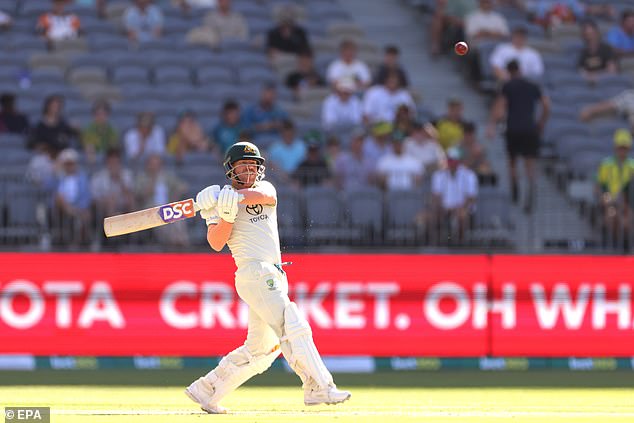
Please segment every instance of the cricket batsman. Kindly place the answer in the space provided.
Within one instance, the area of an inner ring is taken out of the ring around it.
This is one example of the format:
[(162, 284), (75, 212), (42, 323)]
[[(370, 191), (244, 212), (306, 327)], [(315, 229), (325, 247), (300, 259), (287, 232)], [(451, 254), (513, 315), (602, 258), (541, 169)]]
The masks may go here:
[(301, 379), (303, 384), (305, 405), (334, 404), (343, 402), (350, 398), (350, 392), (337, 389), (331, 374), (325, 366), (313, 341), (311, 327), (288, 296), (288, 281), (282, 266), (276, 211), (277, 198), (274, 186), (269, 181), (264, 181), (265, 161), (256, 145), (241, 140), (228, 149), (223, 162), (227, 178), (232, 182), (221, 189), (219, 185), (210, 186), (197, 193), (196, 202), (201, 208), (200, 214), (208, 226), (207, 239), (211, 247), (219, 253), (227, 243), (236, 264), (235, 283), (238, 295), (249, 306), (248, 329), (247, 338), (243, 345), (226, 355), (214, 369), (188, 386), (184, 392), (205, 411), (213, 414), (226, 413), (227, 409), (219, 404), (222, 399), (253, 376), (262, 373), (269, 368), (281, 351), (291, 367)]

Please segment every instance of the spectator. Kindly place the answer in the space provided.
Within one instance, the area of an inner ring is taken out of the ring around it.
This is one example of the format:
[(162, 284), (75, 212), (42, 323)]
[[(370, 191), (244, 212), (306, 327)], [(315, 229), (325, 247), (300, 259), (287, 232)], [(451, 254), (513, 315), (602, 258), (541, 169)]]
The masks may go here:
[(431, 25), (431, 51), (432, 55), (437, 55), (447, 46), (464, 39), (464, 20), (467, 15), (476, 9), (477, 5), (476, 0), (436, 0), (434, 14)]
[(180, 115), (175, 129), (169, 138), (167, 146), (167, 152), (175, 157), (177, 161), (181, 162), (185, 154), (192, 152), (204, 152), (209, 150), (210, 146), (210, 142), (199, 123), (195, 112), (188, 110)]
[[(137, 203), (141, 209), (147, 208), (180, 200), (185, 197), (187, 191), (187, 187), (183, 182), (170, 172), (164, 171), (162, 157), (157, 154), (150, 154), (146, 157), (145, 166), (145, 171), (138, 174), (136, 179), (135, 188)], [(154, 231), (160, 242), (173, 246), (186, 246), (190, 243), (185, 222), (176, 222)]]
[(460, 145), (464, 165), (476, 173), (480, 185), (496, 185), (496, 177), (486, 156), (486, 149), (478, 142), (477, 135), (477, 129), (475, 124), (467, 121), (464, 125), (464, 137)]
[(67, 122), (63, 116), (64, 100), (62, 96), (58, 95), (51, 95), (45, 99), (43, 107), (43, 114), (41, 120), (31, 131), (27, 144), (28, 148), (33, 148), (39, 144), (45, 144), (50, 148), (55, 158), (60, 151), (76, 144), (79, 135), (78, 131), (69, 124)]
[(464, 138), (463, 126), (465, 122), (463, 118), (463, 104), (461, 100), (453, 98), (448, 101), (447, 106), (447, 111), (446, 115), (435, 122), (434, 125), (438, 132), (438, 140), (441, 146), (446, 150), (451, 147), (456, 145)]
[(50, 193), (56, 187), (56, 171), (55, 158), (51, 149), (47, 144), (37, 144), (34, 149), (31, 157), (27, 166), (26, 179), (45, 192)]
[(352, 135), (349, 150), (341, 152), (335, 160), (333, 172), (337, 188), (347, 191), (366, 187), (370, 184), (374, 171), (374, 164), (370, 162), (364, 153), (364, 142), (365, 134), (363, 130), (359, 129)]
[(379, 185), (384, 189), (388, 191), (407, 190), (412, 190), (420, 185), (424, 171), (422, 162), (409, 155), (405, 154), (402, 140), (393, 137), (392, 142), (392, 151), (384, 155), (378, 160), (376, 168), (376, 173)]
[[(91, 197), (88, 176), (79, 168), (79, 154), (75, 150), (68, 148), (60, 152), (57, 158), (58, 165), (58, 174), (53, 198), (54, 202), (54, 225), (61, 230), (56, 231), (61, 235), (63, 243), (77, 244), (88, 241), (90, 234), (89, 227), (91, 220)], [(71, 236), (70, 241), (65, 237)]]
[(43, 14), (38, 18), (37, 29), (46, 39), (49, 44), (69, 39), (77, 38), (80, 33), (80, 19), (74, 14), (68, 13), (64, 10), (69, 0), (53, 0), (51, 11)]
[(285, 7), (280, 10), (277, 26), (268, 31), (266, 45), (269, 56), (274, 59), (276, 55), (283, 53), (297, 55), (311, 49), (306, 31), (296, 23), (296, 13), (294, 7)]
[(402, 104), (397, 107), (393, 124), (395, 134), (398, 134), (401, 138), (405, 138), (411, 134), (412, 126), (414, 123), (414, 114), (407, 104)]
[(263, 88), (260, 94), (259, 102), (250, 106), (245, 112), (245, 119), (247, 126), (252, 133), (256, 142), (266, 142), (278, 140), (280, 135), (279, 131), (283, 120), (287, 118), (287, 114), (277, 103), (277, 93), (274, 84), (266, 84)]
[(326, 78), (329, 84), (334, 84), (343, 79), (348, 79), (354, 81), (356, 91), (362, 91), (370, 85), (371, 81), (371, 74), (368, 66), (362, 61), (357, 58), (357, 46), (355, 42), (351, 40), (343, 40), (339, 46), (340, 56), (328, 66), (327, 71)]
[(393, 127), (391, 122), (378, 122), (372, 126), (370, 136), (366, 138), (363, 146), (364, 150), (364, 154), (373, 167), (375, 167), (379, 159), (383, 156), (392, 152), (391, 140), (392, 140)]
[(104, 153), (110, 149), (119, 147), (119, 135), (117, 129), (110, 123), (109, 119), (111, 110), (110, 105), (106, 100), (100, 100), (95, 102), (92, 109), (93, 117), (93, 121), (84, 128), (81, 137), (84, 150), (90, 162), (94, 162), (96, 155)]
[(399, 62), (400, 51), (398, 47), (394, 45), (387, 45), (384, 50), (383, 63), (380, 64), (374, 78), (374, 84), (383, 85), (385, 82), (389, 73), (396, 72), (399, 78), (399, 85), (403, 88), (407, 88), (409, 84), (407, 74)]
[(159, 6), (154, 5), (152, 0), (134, 0), (134, 4), (128, 7), (125, 11), (123, 17), (124, 26), (128, 37), (131, 42), (135, 42), (141, 43), (162, 37), (163, 15)]
[(14, 94), (10, 93), (2, 93), (0, 96), (0, 133), (4, 132), (15, 133), (27, 133), (29, 129), (29, 122), (27, 116), (17, 110), (15, 106), (16, 98)]
[(506, 38), (510, 35), (508, 24), (504, 16), (493, 9), (494, 5), (493, 0), (480, 0), (478, 9), (468, 14), (465, 19), (465, 33), (467, 41), (475, 48), (483, 41), (500, 41)]
[(90, 7), (94, 8), (98, 17), (103, 18), (107, 17), (107, 0), (75, 0), (75, 4), (86, 8)]
[(281, 127), (281, 139), (273, 143), (269, 149), (269, 160), (274, 170), (282, 172), (285, 177), (293, 174), (298, 167), (306, 159), (306, 146), (303, 140), (297, 137), (295, 131), (295, 127), (292, 121), (288, 120), (283, 120)]
[(364, 119), (370, 124), (375, 122), (386, 121), (392, 122), (395, 118), (397, 109), (400, 105), (406, 104), (412, 113), (416, 113), (416, 108), (413, 99), (407, 90), (400, 86), (398, 73), (393, 72), (388, 74), (385, 81), (385, 85), (376, 85), (367, 90), (363, 99), (363, 105)]
[(219, 148), (222, 155), (231, 145), (233, 145), (237, 141), (240, 135), (246, 128), (244, 123), (241, 117), (241, 113), (239, 104), (233, 100), (229, 100), (224, 103), (221, 115), (221, 120), (214, 128), (212, 132), (212, 137), (214, 141)]
[(610, 29), (610, 30), (606, 36), (606, 41), (615, 51), (621, 57), (634, 55), (634, 10), (630, 9), (622, 11), (620, 26), (616, 26)]
[(316, 142), (312, 142), (308, 144), (308, 150), (305, 160), (299, 165), (294, 174), (294, 178), (301, 186), (322, 185), (329, 183), (331, 177), (328, 165), (322, 153), (320, 144)]
[(526, 44), (527, 32), (525, 28), (520, 26), (514, 29), (512, 35), (510, 43), (501, 43), (494, 49), (491, 55), (490, 60), (496, 78), (501, 81), (505, 81), (510, 78), (505, 68), (508, 63), (512, 60), (516, 60), (519, 62), (521, 73), (524, 77), (531, 79), (538, 79), (543, 75), (544, 69), (542, 58), (539, 52)]
[[(540, 138), (549, 115), (550, 103), (548, 97), (543, 94), (539, 86), (523, 77), (520, 71), (519, 63), (513, 59), (506, 67), (511, 79), (504, 84), (491, 109), (489, 127), (487, 132), (490, 139), (494, 137), (496, 123), (506, 114), (506, 148), (509, 160), (509, 167), (513, 202), (517, 203), (519, 196), (519, 189), (516, 162), (518, 157), (523, 157), (529, 186), (527, 192), (524, 210), (528, 213), (532, 212), (534, 206), (535, 188), (535, 161), (538, 156), (539, 150)], [(537, 104), (541, 104), (541, 113), (538, 121), (534, 118)]]
[(331, 174), (334, 174), (335, 167), (335, 163), (340, 154), (342, 153), (341, 142), (336, 136), (332, 135), (327, 138), (326, 143), (326, 151), (325, 158), (329, 168)]
[(606, 73), (617, 73), (617, 68), (616, 57), (612, 48), (601, 40), (601, 35), (598, 26), (592, 21), (583, 22), (582, 29), (582, 35), (584, 42), (584, 47), (580, 53), (578, 60), (578, 67), (582, 75), (587, 79), (591, 81), (595, 81), (599, 75)]
[(590, 16), (599, 16), (611, 19), (615, 13), (609, 4), (588, 4), (588, 2), (577, 0), (539, 0), (528, 3), (527, 12), (533, 16), (533, 20), (538, 24), (547, 28), (557, 26), (563, 24), (570, 24), (581, 20)]
[(459, 242), (464, 241), (464, 236), (468, 228), (478, 192), (478, 184), (476, 174), (462, 164), (460, 149), (452, 146), (447, 152), (447, 168), (435, 171), (432, 177), (433, 216), (434, 222), (432, 228), (436, 228), (438, 236), (443, 226), (447, 225), (455, 230), (451, 231), (450, 239), (455, 235)]
[(404, 148), (405, 154), (419, 161), (425, 172), (430, 175), (437, 169), (442, 169), (446, 167), (446, 157), (444, 151), (437, 141), (437, 132), (431, 123), (423, 125), (417, 122), (412, 125), (412, 133), (404, 142)]
[(311, 51), (304, 51), (298, 54), (297, 59), (296, 69), (287, 75), (285, 85), (292, 90), (296, 97), (299, 97), (300, 92), (308, 88), (324, 87), (325, 83), (324, 79), (315, 68), (313, 60), (313, 55)]
[(151, 155), (162, 155), (165, 151), (165, 134), (163, 129), (159, 125), (155, 124), (154, 115), (149, 112), (143, 112), (138, 114), (136, 127), (129, 129), (124, 136), (124, 144), (126, 157), (130, 160), (138, 160), (143, 159)]
[(91, 191), (94, 201), (98, 218), (129, 212), (134, 209), (134, 182), (132, 172), (128, 169), (123, 167), (121, 159), (121, 151), (116, 148), (111, 148), (106, 153), (106, 160), (105, 167), (93, 175), (91, 182)]
[(354, 96), (355, 84), (351, 79), (342, 79), (337, 82), (332, 93), (323, 100), (321, 116), (322, 127), (325, 131), (333, 133), (339, 133), (350, 132), (355, 128), (362, 124), (362, 104), (358, 97)]
[(248, 41), (249, 35), (249, 29), (246, 21), (244, 17), (240, 12), (236, 12), (231, 9), (231, 0), (218, 0), (217, 8), (206, 15), (202, 26), (194, 29), (188, 34), (188, 41), (207, 44), (211, 47), (215, 47), (222, 42), (226, 40)]
[(580, 115), (579, 116), (582, 121), (588, 121), (600, 115), (611, 113), (617, 113), (627, 117), (632, 128), (634, 128), (634, 89), (626, 89), (618, 95), (607, 100), (591, 104), (581, 109)]
[(0, 11), (0, 30), (6, 30), (10, 28), (12, 24), (12, 17), (8, 14), (2, 11)]
[(618, 129), (614, 135), (614, 155), (604, 160), (599, 167), (597, 174), (597, 183), (600, 196), (600, 204), (602, 209), (605, 229), (610, 239), (616, 244), (622, 237), (625, 242), (624, 248), (629, 251), (629, 239), (632, 216), (631, 209), (632, 181), (634, 174), (634, 159), (629, 157), (632, 145), (632, 137), (630, 131), (626, 129)]

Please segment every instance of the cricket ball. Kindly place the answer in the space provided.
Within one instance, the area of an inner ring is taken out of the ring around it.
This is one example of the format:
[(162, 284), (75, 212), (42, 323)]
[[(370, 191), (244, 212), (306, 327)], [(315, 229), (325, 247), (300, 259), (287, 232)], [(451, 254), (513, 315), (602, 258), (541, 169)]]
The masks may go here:
[(455, 43), (454, 50), (457, 55), (458, 55), (462, 56), (467, 54), (469, 49), (469, 48), (466, 42), (462, 41)]

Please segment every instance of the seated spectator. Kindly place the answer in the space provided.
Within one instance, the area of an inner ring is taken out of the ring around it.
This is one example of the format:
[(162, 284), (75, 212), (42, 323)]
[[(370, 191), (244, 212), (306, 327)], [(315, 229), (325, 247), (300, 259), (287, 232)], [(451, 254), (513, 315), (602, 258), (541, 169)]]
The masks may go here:
[(56, 187), (56, 171), (55, 158), (53, 152), (50, 147), (45, 144), (37, 144), (33, 150), (33, 154), (31, 157), (27, 166), (26, 177), (27, 180), (48, 194)]
[(508, 24), (505, 17), (494, 10), (494, 4), (492, 0), (480, 0), (478, 9), (468, 14), (465, 19), (465, 34), (467, 40), (472, 47), (477, 47), (482, 41), (500, 41), (507, 38), (510, 34)]
[(221, 118), (217, 125), (213, 128), (212, 137), (215, 143), (219, 147), (221, 155), (232, 145), (237, 141), (240, 135), (246, 128), (241, 116), (241, 113), (239, 104), (233, 100), (229, 100), (224, 103), (221, 114)]
[(464, 131), (464, 136), (460, 146), (463, 159), (463, 164), (468, 168), (475, 172), (478, 177), (480, 185), (495, 185), (496, 181), (496, 176), (487, 158), (486, 149), (478, 142), (477, 135), (477, 129), (475, 124), (471, 122), (466, 122), (463, 127)]
[(406, 155), (410, 156), (419, 161), (426, 174), (430, 175), (438, 169), (444, 169), (446, 166), (446, 157), (444, 151), (437, 141), (437, 132), (433, 125), (429, 123), (424, 125), (417, 122), (412, 125), (412, 134), (404, 140), (404, 150)]
[(259, 101), (246, 109), (244, 117), (246, 125), (252, 133), (256, 142), (271, 142), (279, 139), (281, 124), (283, 120), (287, 119), (287, 113), (278, 105), (276, 87), (272, 84), (266, 84), (261, 91)]
[(123, 17), (124, 26), (128, 37), (131, 42), (135, 42), (141, 43), (162, 37), (163, 15), (160, 8), (153, 4), (153, 0), (134, 0), (134, 4), (128, 7), (125, 11)]
[(297, 59), (296, 69), (287, 75), (285, 85), (292, 90), (296, 97), (299, 97), (300, 92), (306, 89), (326, 86), (324, 79), (318, 72), (314, 65), (313, 59), (313, 55), (311, 51), (304, 51), (298, 54)]
[(292, 121), (288, 120), (283, 120), (281, 128), (281, 139), (273, 143), (269, 148), (268, 161), (271, 164), (274, 171), (281, 171), (285, 177), (293, 174), (298, 167), (306, 159), (306, 146), (304, 141), (296, 136), (295, 127)]
[(341, 152), (334, 161), (333, 172), (335, 180), (335, 184), (338, 189), (346, 191), (367, 187), (370, 183), (374, 172), (374, 163), (370, 162), (364, 153), (364, 142), (365, 134), (362, 129), (359, 129), (352, 135), (349, 150)]
[(322, 128), (329, 133), (337, 133), (348, 132), (362, 124), (362, 104), (358, 97), (354, 96), (355, 84), (351, 79), (342, 79), (337, 82), (332, 93), (323, 100), (321, 114)]
[(606, 41), (620, 57), (630, 56), (634, 54), (634, 10), (630, 9), (622, 11), (620, 26), (616, 26), (610, 29), (606, 36)]
[(588, 121), (598, 116), (612, 113), (626, 116), (632, 128), (634, 128), (634, 89), (627, 89), (619, 94), (607, 100), (591, 104), (582, 108), (579, 116), (582, 121)]
[(407, 190), (411, 190), (419, 186), (421, 183), (424, 170), (422, 162), (405, 153), (402, 140), (393, 137), (392, 142), (392, 151), (382, 156), (377, 162), (376, 171), (379, 186), (388, 191)]
[(599, 202), (602, 209), (605, 229), (609, 238), (614, 243), (621, 239), (625, 242), (624, 249), (629, 250), (629, 238), (632, 215), (631, 211), (632, 197), (632, 179), (634, 175), (634, 159), (629, 157), (632, 145), (632, 137), (630, 131), (626, 129), (620, 129), (615, 132), (614, 139), (614, 155), (601, 163), (597, 173), (597, 183), (600, 196)]
[(526, 10), (533, 18), (534, 22), (547, 28), (557, 26), (563, 24), (572, 24), (590, 16), (604, 17), (609, 19), (613, 18), (614, 12), (612, 8), (609, 4), (589, 4), (589, 2), (578, 0), (536, 0), (528, 3)]
[(444, 226), (452, 227), (450, 238), (456, 237), (459, 242), (463, 242), (466, 230), (468, 229), (478, 191), (478, 182), (475, 173), (461, 163), (461, 152), (456, 146), (447, 151), (448, 165), (446, 169), (440, 169), (435, 172), (432, 177), (433, 217), (433, 227), (440, 238)]
[(208, 151), (210, 147), (210, 142), (199, 123), (195, 112), (188, 110), (180, 115), (175, 129), (169, 138), (167, 146), (167, 152), (175, 157), (180, 163), (184, 155), (191, 152), (201, 152)]
[(380, 64), (375, 74), (373, 83), (383, 85), (385, 82), (389, 73), (396, 72), (399, 78), (399, 85), (403, 88), (407, 88), (409, 84), (407, 75), (404, 69), (399, 62), (400, 51), (398, 47), (394, 45), (387, 45), (384, 50), (383, 63)]
[(94, 162), (97, 154), (102, 154), (110, 149), (119, 147), (119, 135), (117, 129), (110, 123), (109, 119), (111, 110), (109, 102), (101, 100), (94, 103), (92, 111), (93, 115), (93, 121), (84, 128), (81, 135), (82, 142), (84, 150), (90, 162)]
[(90, 7), (94, 8), (98, 17), (103, 18), (107, 17), (107, 0), (75, 0), (75, 4), (86, 8)]
[[(184, 198), (187, 192), (187, 186), (171, 172), (166, 171), (163, 167), (163, 161), (160, 155), (156, 154), (150, 154), (146, 157), (145, 164), (145, 172), (138, 173), (135, 183), (135, 191), (137, 204), (140, 209), (147, 208), (180, 200)], [(187, 227), (185, 222), (177, 222), (153, 230), (160, 242), (171, 246), (187, 246), (189, 242)]]
[(393, 122), (394, 132), (402, 138), (408, 137), (411, 133), (414, 122), (414, 114), (407, 104), (400, 104), (396, 110), (395, 117)]
[(310, 142), (308, 146), (307, 154), (305, 160), (299, 165), (294, 174), (294, 178), (301, 186), (322, 185), (329, 183), (331, 177), (328, 165), (321, 150), (321, 145), (316, 142)]
[(10, 93), (2, 93), (0, 96), (0, 133), (4, 132), (15, 133), (27, 133), (29, 129), (29, 124), (28, 117), (24, 114), (18, 111), (15, 106), (16, 98), (14, 94)]
[(134, 210), (134, 182), (132, 172), (128, 169), (122, 166), (121, 151), (116, 148), (111, 148), (106, 153), (106, 158), (105, 167), (93, 175), (91, 182), (91, 191), (94, 201), (98, 219), (108, 216), (130, 212)]
[(277, 26), (268, 31), (266, 45), (269, 56), (274, 59), (276, 55), (283, 53), (297, 55), (311, 49), (307, 34), (304, 28), (303, 28), (296, 23), (296, 13), (294, 7), (286, 7), (281, 9), (278, 18)]
[(231, 0), (218, 0), (217, 8), (207, 13), (201, 27), (194, 28), (188, 35), (188, 41), (198, 43), (206, 44), (212, 47), (216, 47), (222, 42), (227, 40), (248, 41), (249, 35), (249, 29), (246, 21), (241, 13), (231, 10)]
[(400, 86), (398, 73), (392, 72), (387, 75), (384, 85), (376, 85), (367, 90), (363, 98), (363, 109), (365, 121), (371, 124), (376, 122), (385, 121), (394, 121), (398, 107), (406, 104), (412, 113), (416, 114), (416, 106), (411, 96), (407, 90)]
[(449, 99), (447, 106), (447, 112), (445, 116), (433, 123), (438, 132), (438, 140), (441, 146), (446, 150), (451, 147), (456, 145), (464, 138), (463, 126), (465, 122), (463, 118), (463, 104), (461, 100), (457, 99)]
[(80, 35), (80, 21), (76, 14), (68, 13), (64, 10), (69, 1), (67, 0), (53, 0), (51, 11), (43, 14), (39, 17), (36, 30), (41, 33), (46, 39), (49, 45), (59, 41), (76, 38)]
[(541, 55), (538, 51), (526, 44), (527, 32), (525, 28), (520, 26), (514, 29), (512, 33), (511, 42), (499, 44), (493, 51), (490, 58), (490, 62), (493, 67), (494, 74), (499, 81), (505, 81), (510, 78), (506, 69), (506, 64), (515, 59), (519, 62), (521, 74), (527, 78), (532, 79), (538, 79), (544, 74), (544, 67)]
[(328, 83), (333, 85), (343, 79), (348, 79), (354, 81), (355, 85), (355, 91), (362, 91), (370, 85), (371, 81), (371, 74), (368, 65), (357, 58), (357, 46), (355, 42), (351, 40), (343, 40), (339, 48), (340, 54), (339, 58), (335, 60), (328, 66), (326, 76)]
[(598, 26), (593, 21), (586, 21), (582, 26), (582, 37), (584, 41), (584, 46), (580, 53), (578, 60), (578, 67), (582, 75), (587, 79), (593, 81), (602, 74), (609, 73), (617, 73), (617, 68), (616, 57), (611, 46), (602, 41), (600, 32)]
[(10, 28), (12, 24), (12, 17), (8, 14), (2, 11), (0, 11), (0, 30), (6, 30)]
[(391, 141), (392, 139), (393, 127), (391, 122), (378, 122), (372, 126), (370, 134), (365, 140), (363, 147), (365, 156), (374, 168), (380, 158), (385, 155), (391, 153), (392, 149)]
[(126, 157), (130, 160), (141, 160), (151, 155), (160, 155), (164, 154), (166, 146), (165, 134), (163, 128), (156, 124), (152, 113), (148, 112), (141, 112), (137, 117), (137, 123), (136, 127), (130, 128), (124, 135), (123, 139)]
[(54, 226), (61, 229), (57, 231), (61, 237), (61, 242), (75, 244), (86, 242), (90, 239), (91, 206), (92, 202), (88, 177), (79, 167), (79, 154), (74, 150), (69, 148), (60, 152), (57, 158), (58, 166), (58, 173), (53, 197), (54, 205)]
[(325, 158), (329, 168), (331, 174), (334, 174), (335, 163), (340, 154), (342, 153), (341, 142), (336, 136), (330, 135), (326, 141), (326, 145)]
[(464, 40), (464, 20), (467, 15), (476, 9), (477, 5), (476, 0), (436, 0), (435, 5), (434, 14), (431, 25), (431, 51), (432, 55), (436, 55), (440, 53), (448, 46), (453, 46), (457, 41)]
[(51, 95), (46, 98), (44, 102), (42, 118), (35, 127), (31, 130), (27, 144), (27, 147), (32, 149), (39, 144), (44, 144), (50, 148), (55, 158), (59, 152), (65, 149), (77, 144), (79, 132), (67, 122), (63, 116), (64, 100), (62, 96), (58, 95)]

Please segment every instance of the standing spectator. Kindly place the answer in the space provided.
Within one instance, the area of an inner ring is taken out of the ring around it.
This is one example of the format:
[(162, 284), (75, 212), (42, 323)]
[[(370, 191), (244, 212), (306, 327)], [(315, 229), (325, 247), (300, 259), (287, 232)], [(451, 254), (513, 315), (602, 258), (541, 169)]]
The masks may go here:
[(325, 85), (324, 79), (317, 70), (314, 65), (313, 56), (312, 52), (307, 50), (298, 54), (297, 59), (296, 69), (287, 75), (285, 83), (287, 87), (291, 89), (297, 98), (303, 90), (311, 88), (322, 87)]
[(355, 42), (351, 40), (343, 40), (339, 46), (340, 56), (329, 65), (327, 69), (326, 78), (329, 84), (334, 84), (343, 79), (348, 79), (354, 81), (356, 91), (362, 91), (370, 85), (371, 81), (371, 74), (368, 66), (362, 61), (357, 58), (357, 46)]
[(364, 150), (364, 154), (373, 167), (375, 167), (379, 159), (383, 156), (392, 152), (391, 140), (392, 140), (393, 127), (391, 122), (378, 122), (372, 126), (370, 135), (366, 139), (363, 146)]
[(621, 57), (634, 55), (634, 10), (630, 9), (622, 11), (620, 26), (616, 26), (610, 29), (610, 30), (606, 36), (606, 41), (615, 51)]
[(527, 32), (526, 28), (519, 26), (512, 31), (511, 43), (500, 43), (493, 51), (490, 58), (490, 62), (493, 67), (494, 74), (499, 81), (506, 81), (510, 77), (505, 68), (511, 60), (515, 60), (519, 62), (520, 69), (523, 76), (530, 79), (540, 79), (544, 72), (544, 65), (540, 53), (533, 48), (528, 46), (526, 42), (527, 36)]
[(305, 160), (299, 165), (294, 174), (294, 178), (301, 186), (322, 185), (329, 183), (331, 177), (328, 165), (321, 150), (321, 145), (315, 141), (308, 144), (308, 150)]
[(52, 8), (50, 12), (45, 13), (40, 16), (37, 23), (37, 29), (46, 39), (50, 47), (56, 42), (79, 37), (80, 32), (80, 19), (74, 14), (68, 13), (64, 10), (69, 0), (53, 0)]
[(437, 133), (434, 127), (430, 123), (423, 125), (415, 122), (412, 126), (412, 134), (404, 140), (404, 148), (405, 154), (412, 157), (420, 162), (422, 168), (426, 173), (430, 175), (437, 169), (442, 169), (446, 167), (446, 157), (444, 151), (437, 141)]
[(478, 9), (467, 15), (465, 19), (465, 32), (467, 41), (475, 48), (483, 41), (501, 41), (510, 35), (508, 24), (504, 16), (493, 9), (494, 5), (492, 0), (480, 0)]
[(3, 11), (0, 10), (0, 30), (6, 30), (10, 28), (12, 24), (12, 17), (8, 14)]
[(14, 94), (10, 93), (2, 93), (0, 96), (0, 133), (4, 132), (15, 133), (27, 133), (29, 129), (29, 122), (27, 116), (16, 109), (15, 105), (16, 99)]
[(240, 135), (246, 128), (241, 116), (240, 106), (235, 100), (228, 100), (224, 103), (221, 115), (221, 119), (213, 129), (212, 133), (212, 137), (215, 143), (219, 147), (221, 155), (232, 145), (237, 141)]
[(578, 67), (582, 75), (588, 80), (593, 81), (602, 74), (609, 73), (613, 74), (617, 72), (617, 68), (616, 57), (611, 46), (602, 41), (600, 32), (598, 26), (592, 21), (583, 22), (582, 29), (582, 37), (584, 41), (584, 46), (580, 53), (578, 60)]
[(301, 138), (296, 137), (295, 127), (292, 121), (288, 120), (282, 121), (281, 139), (273, 143), (269, 149), (269, 161), (275, 171), (281, 171), (284, 177), (293, 174), (306, 157), (306, 146), (304, 142)]
[(588, 121), (600, 115), (610, 113), (618, 113), (627, 117), (632, 128), (634, 128), (634, 89), (627, 89), (619, 94), (609, 99), (588, 105), (582, 108), (579, 116), (582, 121)]
[(392, 72), (387, 75), (384, 85), (376, 85), (367, 90), (363, 99), (364, 120), (370, 124), (381, 121), (394, 121), (398, 107), (402, 105), (407, 105), (411, 112), (415, 115), (416, 109), (415, 104), (409, 92), (400, 86), (400, 80), (397, 72)]
[(182, 161), (184, 155), (191, 152), (204, 152), (209, 150), (210, 146), (210, 142), (208, 138), (205, 134), (194, 111), (187, 110), (180, 115), (175, 129), (169, 138), (167, 146), (167, 152), (175, 157), (178, 162)]
[(355, 84), (351, 79), (342, 79), (337, 82), (332, 93), (323, 100), (321, 114), (322, 128), (326, 131), (332, 133), (343, 133), (352, 131), (355, 128), (362, 124), (362, 104), (358, 97), (354, 96)]
[(338, 189), (347, 191), (367, 187), (370, 183), (374, 173), (374, 163), (370, 162), (364, 153), (364, 142), (365, 134), (362, 129), (359, 129), (352, 135), (349, 150), (341, 152), (335, 160), (333, 173), (335, 178), (335, 183)]
[(456, 42), (464, 39), (464, 20), (467, 15), (476, 9), (477, 5), (476, 0), (436, 0), (435, 5), (434, 14), (431, 25), (431, 51), (432, 55), (438, 55), (448, 45), (452, 45)]
[(123, 17), (124, 26), (128, 37), (131, 42), (135, 42), (141, 43), (162, 37), (163, 15), (160, 8), (153, 4), (153, 0), (134, 0), (134, 4), (128, 7), (125, 11)]
[(128, 169), (123, 167), (121, 159), (121, 151), (115, 147), (106, 151), (106, 160), (104, 168), (93, 175), (91, 182), (91, 191), (94, 201), (98, 218), (125, 213), (132, 211), (134, 207), (134, 182), (132, 172)]
[(380, 64), (375, 74), (374, 80), (374, 84), (378, 84), (383, 85), (385, 82), (389, 73), (396, 72), (399, 78), (399, 85), (403, 88), (407, 88), (409, 84), (407, 74), (399, 62), (400, 52), (399, 48), (394, 45), (387, 45), (384, 50), (383, 63)]
[[(488, 133), (489, 139), (494, 137), (496, 123), (506, 115), (506, 148), (509, 160), (509, 167), (513, 202), (517, 203), (519, 195), (518, 177), (516, 167), (517, 157), (523, 157), (529, 185), (524, 210), (528, 213), (533, 211), (535, 192), (535, 161), (538, 156), (539, 150), (540, 138), (549, 115), (550, 103), (548, 98), (542, 92), (539, 86), (523, 77), (520, 71), (519, 63), (513, 59), (506, 67), (511, 79), (504, 84), (491, 109)], [(541, 113), (538, 121), (534, 118), (537, 104), (541, 104)]]
[(629, 157), (632, 145), (632, 137), (630, 131), (626, 129), (618, 129), (614, 135), (614, 155), (604, 160), (599, 167), (597, 174), (597, 182), (605, 228), (610, 239), (616, 243), (622, 236), (625, 242), (624, 248), (629, 251), (629, 239), (632, 216), (631, 212), (632, 192), (632, 179), (634, 175), (634, 159)]
[(459, 148), (453, 147), (447, 151), (448, 165), (446, 169), (440, 169), (434, 172), (432, 180), (433, 215), (434, 223), (432, 227), (437, 230), (437, 234), (441, 235), (441, 230), (446, 224), (452, 229), (450, 239), (454, 233), (459, 242), (464, 241), (464, 236), (468, 228), (478, 192), (478, 184), (476, 174), (461, 163), (461, 154)]
[(274, 84), (266, 84), (261, 91), (259, 101), (246, 109), (245, 114), (245, 123), (252, 133), (256, 142), (269, 143), (279, 139), (282, 120), (287, 119), (287, 114), (277, 103), (277, 93)]
[(63, 97), (59, 95), (51, 95), (44, 100), (42, 120), (31, 130), (27, 144), (28, 148), (33, 148), (39, 144), (44, 144), (50, 148), (55, 158), (60, 151), (76, 144), (79, 135), (78, 131), (69, 124), (65, 119), (63, 115), (64, 101)]
[(295, 9), (291, 7), (285, 7), (280, 10), (277, 26), (268, 31), (266, 45), (269, 56), (273, 59), (281, 53), (292, 54), (297, 55), (311, 49), (306, 31), (296, 23), (296, 16)]
[(387, 191), (408, 190), (412, 190), (420, 185), (424, 171), (422, 162), (405, 153), (403, 147), (403, 141), (394, 137), (392, 140), (392, 151), (382, 156), (377, 163), (376, 169), (379, 185)]
[(451, 147), (457, 145), (464, 137), (463, 127), (465, 122), (463, 116), (463, 112), (464, 108), (461, 100), (454, 98), (448, 100), (447, 107), (447, 112), (445, 116), (437, 120), (434, 124), (438, 132), (438, 140), (441, 146), (446, 150)]
[(477, 129), (475, 124), (467, 121), (464, 125), (464, 137), (460, 145), (464, 165), (476, 173), (480, 185), (495, 185), (496, 181), (496, 177), (486, 156), (486, 149), (478, 142), (477, 135)]
[(96, 155), (104, 153), (110, 149), (119, 147), (119, 135), (117, 129), (110, 123), (109, 119), (111, 110), (110, 105), (106, 100), (100, 100), (95, 102), (92, 109), (93, 117), (93, 121), (84, 128), (81, 135), (82, 142), (84, 150), (90, 162), (94, 162)]
[(147, 157), (150, 155), (162, 155), (165, 151), (166, 143), (164, 130), (155, 122), (153, 113), (148, 112), (141, 112), (137, 117), (137, 126), (129, 129), (124, 136), (124, 144), (126, 157), (130, 160), (139, 160)]
[(233, 11), (231, 7), (231, 0), (218, 0), (217, 8), (207, 13), (201, 27), (194, 28), (188, 35), (188, 41), (207, 44), (211, 47), (215, 47), (222, 42), (226, 40), (248, 41), (249, 35), (249, 29), (246, 21), (243, 15), (239, 12)]

